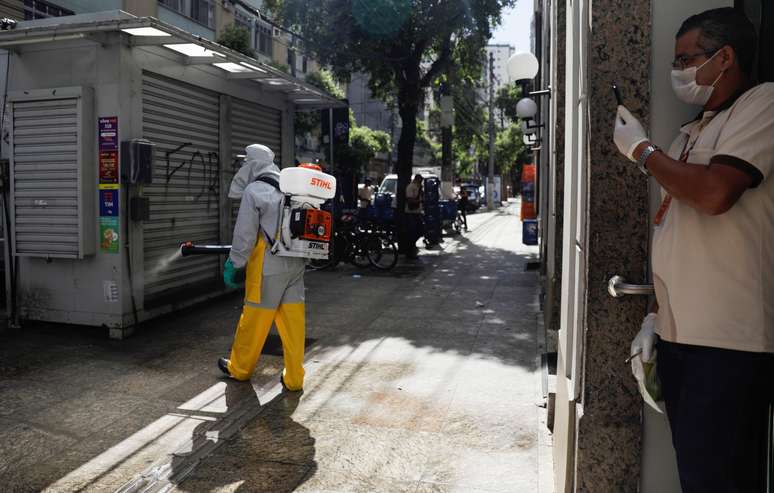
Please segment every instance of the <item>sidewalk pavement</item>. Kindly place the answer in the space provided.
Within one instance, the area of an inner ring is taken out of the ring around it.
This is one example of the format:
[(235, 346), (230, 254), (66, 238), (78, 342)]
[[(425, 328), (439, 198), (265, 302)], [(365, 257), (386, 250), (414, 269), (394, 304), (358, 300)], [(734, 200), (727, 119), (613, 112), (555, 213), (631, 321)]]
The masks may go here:
[(109, 341), (102, 330), (64, 326), (37, 325), (0, 337), (0, 481), (6, 491), (116, 491), (155, 491), (176, 486), (179, 491), (413, 491), (552, 492), (549, 439), (543, 431), (537, 343), (537, 276), (524, 268), (537, 250), (520, 245), (520, 225), (513, 206), (507, 210), (469, 216), (470, 232), (413, 262), (399, 265), (392, 276), (343, 266), (334, 271), (307, 275), (308, 336), (307, 377), (303, 395), (279, 392), (278, 377), (282, 363), (279, 355), (264, 355), (250, 384), (221, 379), (213, 362), (228, 351), (240, 308), (237, 294), (148, 324), (127, 341)]

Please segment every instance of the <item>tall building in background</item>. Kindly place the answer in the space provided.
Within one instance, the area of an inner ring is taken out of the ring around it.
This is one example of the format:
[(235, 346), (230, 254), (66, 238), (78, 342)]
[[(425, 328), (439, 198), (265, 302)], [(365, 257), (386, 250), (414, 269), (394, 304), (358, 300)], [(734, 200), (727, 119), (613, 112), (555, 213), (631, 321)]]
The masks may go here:
[[(502, 88), (512, 83), (507, 71), (507, 61), (515, 52), (514, 46), (503, 44), (491, 44), (486, 46), (485, 51), (485, 58), (482, 67), (482, 82), (478, 94), (479, 104), (488, 102), (490, 82), (494, 85), (494, 89), (495, 95)], [(494, 80), (490, 81), (490, 52), (493, 56), (494, 74)], [(498, 122), (504, 123), (504, 116), (501, 111), (497, 110), (495, 115)]]
[(490, 82), (490, 74), (489, 67), (490, 53), (494, 55), (493, 59), (494, 63), (494, 87), (496, 92), (501, 88), (511, 83), (507, 70), (507, 60), (515, 53), (515, 49), (512, 45), (498, 44), (491, 44), (485, 47), (486, 55), (484, 66), (483, 82), (487, 90)]
[(384, 131), (391, 136), (392, 147), (390, 155), (379, 153), (367, 172), (373, 178), (379, 178), (392, 171), (391, 167), (397, 160), (397, 144), (402, 125), (396, 108), (392, 108), (384, 101), (373, 96), (369, 88), (369, 75), (361, 73), (355, 73), (347, 87), (347, 97), (356, 122), (359, 126), (366, 126), (374, 130)]

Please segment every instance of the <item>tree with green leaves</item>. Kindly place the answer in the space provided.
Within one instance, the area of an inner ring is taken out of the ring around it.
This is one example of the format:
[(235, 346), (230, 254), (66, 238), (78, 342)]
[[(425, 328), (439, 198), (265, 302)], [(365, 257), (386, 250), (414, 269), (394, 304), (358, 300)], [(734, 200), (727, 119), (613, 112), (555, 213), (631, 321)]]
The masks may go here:
[[(484, 47), (491, 36), (492, 30), (499, 22), (503, 8), (514, 4), (515, 0), (272, 0), (266, 4), (285, 25), (300, 32), (306, 46), (322, 64), (330, 66), (336, 75), (345, 79), (355, 72), (369, 73), (371, 92), (380, 97), (394, 96), (403, 125), (398, 144), (398, 217), (402, 223), (406, 187), (411, 177), (414, 147), (417, 137), (417, 114), (423, 102), (425, 91), (454, 61), (457, 70), (480, 74)], [(402, 250), (407, 250), (407, 245), (402, 241)]]
[(246, 28), (232, 24), (224, 29), (217, 41), (218, 44), (227, 47), (250, 57), (254, 57), (254, 52), (250, 46), (250, 33)]
[(494, 103), (497, 110), (503, 113), (510, 121), (514, 122), (519, 121), (516, 112), (516, 106), (521, 97), (521, 89), (515, 84), (510, 84), (503, 87), (497, 92)]
[(383, 131), (373, 130), (368, 127), (362, 126), (356, 126), (350, 129), (350, 139), (349, 146), (344, 157), (348, 162), (348, 166), (357, 174), (362, 175), (371, 159), (375, 157), (378, 152), (390, 152), (391, 146), (389, 134)]

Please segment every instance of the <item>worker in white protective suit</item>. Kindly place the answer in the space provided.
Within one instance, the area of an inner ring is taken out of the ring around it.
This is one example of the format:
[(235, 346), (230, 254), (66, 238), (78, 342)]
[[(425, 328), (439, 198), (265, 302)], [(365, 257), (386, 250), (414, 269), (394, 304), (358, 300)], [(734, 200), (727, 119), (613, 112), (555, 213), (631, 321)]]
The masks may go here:
[(238, 288), (238, 280), (246, 271), (244, 304), (229, 359), (220, 358), (217, 365), (227, 375), (238, 380), (248, 380), (257, 362), (271, 326), (275, 323), (282, 342), (285, 366), (281, 379), (284, 389), (298, 392), (303, 388), (304, 372), (303, 365), (305, 337), (305, 312), (303, 275), (305, 270), (305, 259), (280, 256), (271, 253), (271, 246), (277, 235), (283, 198), (278, 186), (279, 168), (273, 163), (274, 153), (264, 145), (254, 144), (247, 147), (245, 163), (234, 178), (228, 196), (233, 199), (242, 198), (234, 230), (230, 255), (224, 267), (224, 281), (228, 287)]

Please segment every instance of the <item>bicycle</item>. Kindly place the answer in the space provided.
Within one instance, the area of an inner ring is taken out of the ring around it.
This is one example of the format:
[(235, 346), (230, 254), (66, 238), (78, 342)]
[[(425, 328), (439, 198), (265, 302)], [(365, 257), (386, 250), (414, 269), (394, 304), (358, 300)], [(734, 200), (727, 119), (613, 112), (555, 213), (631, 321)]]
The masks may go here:
[(390, 270), (397, 264), (398, 256), (396, 244), (391, 233), (385, 231), (370, 221), (360, 224), (353, 215), (345, 214), (338, 223), (333, 233), (332, 251), (328, 259), (314, 259), (309, 261), (308, 265), (311, 270), (321, 270), (335, 267), (342, 261), (348, 262), (360, 268), (371, 266), (380, 270)]

